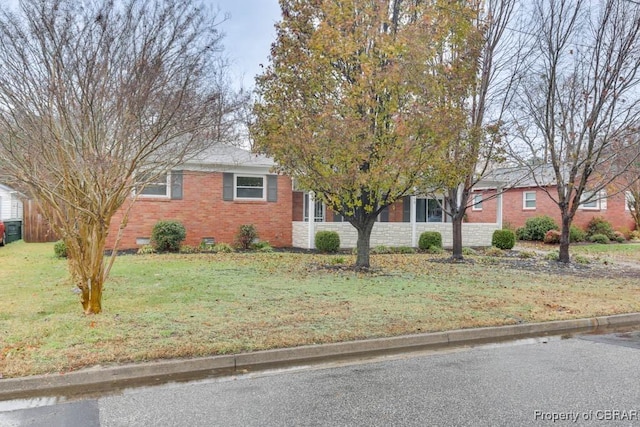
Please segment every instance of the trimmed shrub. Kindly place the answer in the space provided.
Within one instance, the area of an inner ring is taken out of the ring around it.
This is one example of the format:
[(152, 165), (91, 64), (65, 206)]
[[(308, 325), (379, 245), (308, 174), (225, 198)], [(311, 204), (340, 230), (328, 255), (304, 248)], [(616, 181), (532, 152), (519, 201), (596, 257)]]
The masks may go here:
[(54, 252), (57, 258), (67, 258), (67, 248), (65, 242), (62, 240), (58, 240), (54, 245)]
[(549, 230), (545, 235), (544, 239), (544, 243), (549, 244), (556, 244), (560, 243), (561, 237), (561, 232), (557, 230)]
[(549, 230), (559, 230), (558, 226), (552, 218), (546, 215), (542, 215), (527, 219), (525, 226), (518, 229), (517, 234), (518, 239), (532, 241), (543, 241), (546, 234)]
[(434, 232), (428, 231), (422, 233), (419, 238), (419, 248), (422, 250), (428, 250), (433, 247), (442, 249), (442, 235), (438, 232)]
[(340, 247), (340, 238), (337, 232), (331, 231), (318, 231), (315, 236), (315, 245), (318, 250), (322, 252), (329, 253), (334, 253), (338, 251)]
[(504, 229), (500, 230), (494, 230), (492, 237), (492, 245), (500, 249), (507, 250), (512, 249), (515, 245), (515, 233), (508, 229)]
[(374, 247), (370, 249), (370, 253), (373, 254), (392, 254), (392, 248), (383, 245), (379, 245)]
[(571, 243), (582, 242), (586, 241), (586, 232), (574, 225), (571, 225), (570, 230), (569, 236), (570, 240)]
[(151, 239), (151, 244), (157, 252), (176, 252), (180, 249), (180, 245), (186, 236), (186, 229), (180, 222), (173, 220), (164, 220), (156, 223), (152, 230)]
[(590, 236), (588, 240), (593, 243), (603, 244), (607, 244), (610, 243), (610, 239), (604, 234), (595, 234), (591, 236)]
[(586, 227), (586, 233), (588, 238), (599, 234), (604, 235), (610, 240), (615, 240), (615, 233), (611, 224), (602, 217), (593, 217), (589, 222)]
[(251, 248), (253, 243), (259, 236), (255, 225), (251, 224), (244, 224), (240, 226), (238, 231), (236, 235), (236, 242), (239, 248), (247, 250)]

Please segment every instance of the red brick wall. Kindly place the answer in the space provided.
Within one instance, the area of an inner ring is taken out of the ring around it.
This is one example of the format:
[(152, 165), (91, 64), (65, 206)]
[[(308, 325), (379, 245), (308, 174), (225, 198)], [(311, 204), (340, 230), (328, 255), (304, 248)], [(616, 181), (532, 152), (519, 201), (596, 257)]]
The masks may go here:
[[(543, 215), (547, 215), (553, 218), (560, 225), (561, 221), (559, 208), (547, 194), (546, 192), (539, 188), (519, 188), (507, 190), (503, 195), (503, 224), (508, 224), (515, 228), (523, 226), (528, 218)], [(601, 217), (610, 222), (615, 230), (633, 230), (634, 222), (629, 212), (625, 210), (625, 204), (624, 193), (607, 196), (606, 209), (590, 210), (579, 208), (574, 218), (573, 224), (583, 229), (593, 217)], [(495, 215), (497, 203), (496, 199), (484, 200), (482, 211), (467, 210), (468, 222), (495, 222)], [(523, 192), (536, 191), (536, 209), (523, 209)], [(496, 193), (492, 192), (482, 192), (486, 195)], [(551, 191), (556, 191), (552, 187)]]
[[(154, 224), (160, 220), (178, 220), (185, 226), (187, 234), (184, 244), (195, 246), (199, 245), (203, 237), (214, 237), (216, 242), (233, 243), (240, 224), (255, 224), (260, 240), (267, 241), (274, 247), (287, 247), (292, 245), (292, 190), (290, 177), (278, 176), (278, 202), (254, 201), (222, 201), (223, 184), (222, 173), (183, 171), (183, 200), (140, 197), (133, 207), (119, 247), (121, 249), (137, 248), (136, 239), (141, 237), (149, 238)], [(123, 212), (124, 207), (114, 218), (111, 225), (106, 247), (112, 247)]]
[(476, 194), (481, 194), (483, 199), (481, 209), (476, 208), (476, 210), (472, 207), (468, 207), (466, 211), (467, 222), (474, 223), (497, 223), (497, 211), (496, 190), (487, 190), (489, 191), (472, 192), (470, 196), (469, 204), (473, 203), (473, 199)]

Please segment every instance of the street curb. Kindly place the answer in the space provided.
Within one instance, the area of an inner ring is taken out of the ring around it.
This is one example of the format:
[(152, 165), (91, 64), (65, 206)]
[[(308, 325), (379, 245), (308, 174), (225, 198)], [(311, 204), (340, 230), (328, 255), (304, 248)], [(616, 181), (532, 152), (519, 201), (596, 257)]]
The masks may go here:
[(253, 371), (274, 367), (295, 366), (351, 358), (417, 351), (511, 340), (519, 338), (590, 331), (621, 326), (640, 325), (640, 313), (624, 314), (580, 319), (457, 330), (317, 345), (311, 345), (289, 348), (188, 359), (166, 360), (154, 362), (108, 367), (98, 367), (62, 374), (52, 374), (0, 380), (0, 401), (24, 398), (51, 396), (83, 396), (135, 386), (148, 386), (177, 381), (186, 381)]

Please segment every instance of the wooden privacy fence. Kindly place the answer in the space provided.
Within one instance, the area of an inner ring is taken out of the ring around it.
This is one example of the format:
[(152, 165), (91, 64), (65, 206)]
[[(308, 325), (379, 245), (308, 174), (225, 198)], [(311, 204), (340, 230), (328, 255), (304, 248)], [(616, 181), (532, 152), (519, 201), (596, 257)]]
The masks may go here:
[(25, 200), (23, 206), (23, 240), (28, 243), (35, 243), (54, 242), (60, 239), (58, 237), (52, 230), (49, 223), (43, 216), (38, 208), (38, 205), (32, 200)]

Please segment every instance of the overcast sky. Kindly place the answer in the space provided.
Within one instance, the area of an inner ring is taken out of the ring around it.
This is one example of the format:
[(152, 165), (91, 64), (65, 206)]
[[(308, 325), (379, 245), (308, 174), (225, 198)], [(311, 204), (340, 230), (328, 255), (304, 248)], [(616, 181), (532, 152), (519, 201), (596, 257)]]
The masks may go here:
[[(280, 12), (278, 0), (202, 0), (204, 4), (219, 8), (222, 13), (228, 13), (231, 17), (220, 26), (226, 35), (224, 42), (227, 55), (231, 63), (231, 72), (234, 83), (237, 87), (251, 88), (254, 84), (254, 76), (260, 72), (259, 64), (267, 64), (270, 46), (275, 37), (274, 24), (280, 19)], [(0, 7), (8, 4), (15, 8), (19, 0), (0, 0)]]

